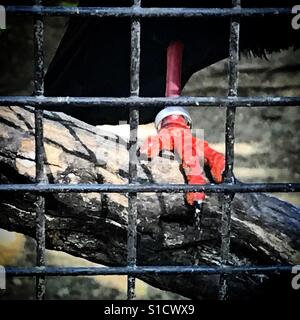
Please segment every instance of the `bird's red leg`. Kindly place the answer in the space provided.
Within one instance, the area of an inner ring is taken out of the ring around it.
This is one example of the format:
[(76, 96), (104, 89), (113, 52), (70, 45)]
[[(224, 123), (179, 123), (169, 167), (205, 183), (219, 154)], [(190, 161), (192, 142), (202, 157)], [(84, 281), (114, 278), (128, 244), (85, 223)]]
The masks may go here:
[(176, 42), (172, 42), (167, 49), (167, 60), (166, 83), (166, 89), (165, 93), (166, 97), (175, 97), (180, 96), (181, 92), (181, 80), (182, 60), (184, 47), (182, 42), (178, 41)]
[[(189, 184), (203, 184), (207, 183), (201, 164), (202, 145), (207, 153), (204, 157), (205, 161), (209, 166), (216, 177), (218, 182), (222, 179), (222, 172), (224, 169), (224, 156), (210, 148), (207, 142), (199, 140), (191, 134), (191, 119), (188, 113), (184, 108), (178, 107), (167, 107), (158, 114), (155, 120), (155, 124), (158, 131), (157, 135), (149, 137), (145, 143), (140, 149), (141, 154), (146, 154), (148, 158), (152, 158), (158, 155), (161, 150), (168, 150), (176, 152), (180, 157), (187, 180)], [(183, 51), (184, 47), (182, 43), (178, 41), (170, 44), (167, 50), (167, 63), (166, 86), (166, 96), (175, 98), (179, 96), (181, 92), (181, 71)], [(206, 195), (202, 192), (192, 192), (187, 194), (187, 202), (191, 205), (202, 203)]]

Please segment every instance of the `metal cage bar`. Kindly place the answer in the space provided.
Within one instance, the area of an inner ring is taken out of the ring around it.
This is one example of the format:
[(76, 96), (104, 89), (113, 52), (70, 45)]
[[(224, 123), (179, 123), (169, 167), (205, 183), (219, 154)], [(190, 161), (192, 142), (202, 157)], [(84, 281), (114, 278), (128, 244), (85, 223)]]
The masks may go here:
[(164, 274), (168, 275), (185, 274), (239, 274), (247, 272), (249, 274), (266, 274), (280, 272), (291, 272), (293, 266), (289, 265), (259, 266), (254, 265), (248, 266), (210, 266), (203, 265), (199, 266), (143, 266), (129, 267), (131, 266), (123, 267), (19, 267), (6, 267), (6, 275), (10, 277), (26, 277), (42, 275), (51, 276), (81, 276), (104, 275), (129, 275), (134, 276), (148, 274)]
[[(219, 299), (225, 299), (227, 295), (227, 284), (228, 276), (243, 273), (261, 274), (279, 272), (291, 272), (292, 266), (281, 265), (263, 266), (227, 266), (230, 250), (230, 218), (232, 197), (236, 193), (265, 192), (300, 192), (300, 183), (238, 183), (234, 181), (233, 169), (234, 157), (234, 127), (236, 107), (289, 106), (300, 106), (300, 97), (242, 97), (237, 95), (238, 81), (239, 17), (258, 17), (288, 15), (292, 14), (289, 8), (241, 8), (239, 0), (232, 0), (233, 8), (141, 8), (141, 0), (133, 0), (132, 7), (47, 7), (42, 5), (42, 0), (35, 0), (35, 6), (5, 6), (7, 13), (34, 15), (35, 78), (34, 96), (0, 96), (0, 106), (18, 105), (24, 107), (28, 105), (35, 107), (36, 184), (0, 184), (0, 193), (11, 192), (32, 192), (36, 194), (36, 220), (37, 260), (36, 267), (24, 268), (8, 267), (5, 272), (9, 276), (37, 276), (36, 294), (38, 299), (45, 298), (45, 276), (114, 275), (128, 275), (127, 298), (132, 299), (135, 293), (135, 276), (147, 274), (221, 274), (220, 282)], [(154, 17), (180, 17), (184, 18), (197, 17), (230, 17), (229, 93), (227, 97), (207, 97), (149, 98), (139, 97), (140, 44), (141, 30), (140, 18), (152, 18)], [(59, 16), (128, 17), (132, 18), (131, 33), (131, 55), (130, 82), (131, 96), (127, 98), (95, 97), (45, 97), (43, 85), (44, 68), (43, 47), (43, 35), (44, 31), (43, 16)], [(226, 154), (226, 165), (224, 184), (193, 185), (153, 184), (141, 185), (137, 184), (137, 130), (139, 122), (139, 107), (161, 107), (163, 106), (195, 106), (226, 107), (226, 125), (225, 132)], [(64, 105), (75, 106), (115, 106), (129, 108), (130, 128), (129, 151), (129, 181), (128, 185), (48, 184), (45, 182), (43, 132), (43, 109), (53, 106), (59, 106), (63, 109)], [(211, 193), (224, 193), (221, 235), (221, 266), (137, 266), (137, 192), (200, 192)], [(104, 192), (129, 193), (129, 202), (127, 248), (127, 266), (123, 267), (69, 268), (45, 267), (45, 193), (66, 193), (68, 192)]]
[[(34, 16), (34, 62), (35, 68), (34, 91), (34, 96), (40, 96), (44, 94), (44, 57), (43, 52), (44, 30), (43, 16)], [(36, 198), (36, 265), (42, 268), (45, 264), (45, 197), (39, 193)], [(36, 170), (36, 180), (37, 184), (45, 182), (44, 161), (44, 152), (43, 129), (43, 110), (39, 108), (35, 108), (35, 148)], [(36, 297), (39, 301), (45, 298), (45, 275), (38, 275), (36, 278)], [(42, 5), (42, 0), (36, 0), (36, 5)]]
[[(240, 23), (239, 18), (232, 18), (230, 24), (229, 51), (229, 90), (228, 97), (237, 97), (238, 91), (238, 74), (239, 52)], [(226, 113), (225, 136), (225, 163), (224, 182), (231, 184), (235, 183), (233, 171), (234, 163), (234, 131), (236, 108), (235, 106), (227, 106)], [(221, 263), (224, 265), (228, 264), (230, 253), (231, 222), (231, 206), (234, 195), (233, 193), (224, 193), (222, 212), (221, 237)], [(228, 290), (228, 278), (225, 274), (220, 276), (219, 300), (223, 300), (227, 298)], [(232, 2), (234, 10), (239, 10), (241, 7), (241, 0), (233, 0)]]
[(65, 105), (76, 107), (77, 106), (83, 107), (96, 106), (100, 108), (109, 106), (122, 108), (135, 107), (145, 108), (149, 107), (180, 106), (207, 107), (218, 107), (223, 108), (228, 106), (245, 107), (288, 106), (299, 107), (300, 105), (300, 96), (294, 97), (269, 97), (265, 96), (257, 97), (186, 97), (171, 98), (161, 97), (156, 98), (140, 97), (121, 98), (103, 97), (46, 97), (42, 96), (38, 97), (26, 96), (0, 96), (0, 107), (4, 107), (13, 105), (20, 106), (24, 106), (29, 105), (45, 109), (48, 107), (62, 107), (62, 112)]
[(300, 192), (300, 183), (249, 183), (227, 184), (225, 183), (216, 185), (212, 184), (201, 185), (195, 184), (187, 185), (189, 184), (156, 184), (152, 183), (150, 184), (0, 184), (0, 193), (13, 192), (26, 193), (24, 192), (47, 193), (68, 193), (72, 192), (77, 193), (91, 193), (95, 192), (112, 193), (122, 193), (137, 192), (141, 193), (152, 192), (162, 192), (166, 193), (185, 192), (225, 193), (223, 192), (234, 193), (248, 193), (267, 192), (271, 193), (278, 192)]
[(159, 8), (125, 7), (71, 7), (53, 6), (49, 7), (45, 6), (5, 6), (6, 12), (18, 14), (54, 16), (76, 16), (109, 17), (115, 17), (119, 18), (123, 17), (142, 18), (179, 17), (183, 18), (202, 17), (260, 17), (284, 15), (290, 15), (292, 11), (288, 8), (245, 8), (241, 9), (231, 8)]
[[(140, 49), (141, 27), (140, 18), (133, 18), (131, 24), (131, 56), (130, 79), (130, 89), (131, 97), (138, 97), (140, 89)], [(132, 267), (136, 267), (137, 255), (136, 257), (137, 251), (136, 247), (137, 245), (137, 192), (130, 192), (129, 195), (128, 226), (128, 266)], [(129, 151), (129, 183), (137, 183), (137, 133), (139, 122), (139, 110), (138, 106), (129, 107), (129, 122), (130, 128)], [(135, 297), (135, 278), (129, 274), (128, 278), (127, 291), (127, 299), (130, 300)], [(141, 7), (141, 0), (133, 0), (133, 7), (136, 11)]]

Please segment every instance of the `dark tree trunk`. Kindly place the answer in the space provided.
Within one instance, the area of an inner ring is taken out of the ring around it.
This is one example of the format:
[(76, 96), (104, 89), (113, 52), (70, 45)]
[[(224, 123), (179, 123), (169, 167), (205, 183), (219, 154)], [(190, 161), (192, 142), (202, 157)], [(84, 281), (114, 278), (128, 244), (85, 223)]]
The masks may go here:
[[(197, 259), (199, 264), (220, 265), (220, 228), (222, 195), (209, 195), (204, 208), (202, 237), (198, 240), (192, 212), (185, 203), (183, 194), (161, 194), (150, 193), (138, 195), (138, 265), (192, 265)], [(127, 199), (126, 194), (55, 194), (46, 196), (46, 212), (47, 248), (64, 251), (104, 265), (113, 266), (126, 265)], [(87, 125), (63, 114), (45, 112), (44, 127), (45, 131), (46, 173), (50, 183), (105, 183), (126, 184), (128, 176), (128, 158), (127, 143), (122, 138), (98, 128)], [(232, 219), (231, 264), (300, 264), (300, 209), (276, 198), (263, 194), (237, 194), (233, 200)], [(32, 108), (0, 108), (0, 183), (26, 183), (33, 182), (35, 173), (34, 150), (34, 117)], [(232, 277), (229, 284), (230, 298), (241, 298), (265, 296), (286, 297), (297, 292), (291, 288), (292, 274), (267, 276), (249, 275), (245, 274)], [(19, 232), (34, 237), (35, 231), (34, 195), (28, 193), (24, 195), (2, 194), (0, 202), (0, 227)], [(191, 298), (217, 298), (219, 276), (179, 275), (181, 276), (144, 276), (142, 279), (157, 287), (178, 293)], [(184, 183), (177, 161), (159, 158), (149, 163), (139, 163), (139, 183), (154, 182)], [(115, 145), (117, 139), (120, 143), (117, 151)]]

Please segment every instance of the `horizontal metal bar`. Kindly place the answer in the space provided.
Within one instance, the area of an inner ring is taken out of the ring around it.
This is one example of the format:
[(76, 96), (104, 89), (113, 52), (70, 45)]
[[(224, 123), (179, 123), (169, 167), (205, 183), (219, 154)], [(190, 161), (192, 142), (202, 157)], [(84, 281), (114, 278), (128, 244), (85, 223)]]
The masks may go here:
[(240, 9), (230, 8), (149, 8), (127, 7), (82, 7), (44, 6), (18, 6), (14, 5), (5, 7), (7, 13), (34, 15), (55, 16), (82, 16), (105, 17), (138, 17), (142, 18), (181, 17), (185, 18), (196, 17), (263, 17), (268, 16), (291, 15), (291, 8), (244, 8)]
[(139, 97), (118, 98), (110, 97), (54, 97), (32, 96), (0, 96), (0, 106), (11, 106), (13, 105), (24, 106), (28, 105), (33, 106), (37, 106), (43, 109), (47, 109), (47, 107), (62, 107), (66, 105), (76, 107), (86, 107), (97, 106), (102, 107), (106, 106), (117, 107), (154, 107), (177, 106), (182, 106), (225, 107), (229, 106), (240, 107), (254, 107), (277, 106), (300, 106), (300, 96), (292, 97), (269, 96), (245, 97), (188, 97), (190, 96), (174, 98), (160, 97), (155, 98)]
[(16, 192), (55, 193), (68, 193), (72, 192), (77, 193), (90, 193), (94, 192), (117, 193), (123, 193), (138, 192), (142, 193), (151, 192), (163, 192), (167, 193), (188, 192), (225, 193), (223, 192), (232, 193), (246, 193), (269, 192), (300, 192), (300, 183), (269, 183), (229, 184), (222, 183), (217, 185), (213, 184), (200, 185), (174, 184), (143, 184), (139, 185), (135, 184), (126, 184), (122, 185), (118, 184), (0, 184), (0, 193), (9, 192)]
[(212, 266), (201, 265), (197, 266), (158, 266), (114, 267), (6, 267), (5, 269), (6, 275), (11, 277), (16, 276), (22, 276), (27, 277), (40, 275), (51, 276), (82, 276), (105, 275), (135, 275), (133, 276), (149, 274), (202, 274), (238, 274), (247, 272), (253, 274), (264, 274), (278, 272), (291, 272), (293, 266), (287, 265), (261, 266)]

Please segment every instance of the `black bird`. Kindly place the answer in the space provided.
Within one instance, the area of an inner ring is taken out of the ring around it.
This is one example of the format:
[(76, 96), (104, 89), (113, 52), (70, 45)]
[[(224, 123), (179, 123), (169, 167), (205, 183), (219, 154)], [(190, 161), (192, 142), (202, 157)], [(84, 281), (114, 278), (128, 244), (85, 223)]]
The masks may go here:
[[(55, 56), (49, 67), (45, 80), (45, 96), (80, 96), (128, 97), (130, 93), (130, 30), (131, 20), (127, 18), (117, 18), (108, 17), (100, 18), (72, 18)], [(142, 19), (141, 54), (141, 88), (140, 95), (146, 97), (160, 97), (171, 94), (168, 89), (173, 83), (178, 89), (174, 95), (179, 95), (181, 86), (185, 84), (193, 73), (227, 57), (229, 53), (230, 18), (217, 18), (168, 18)], [(163, 148), (177, 152), (181, 159), (187, 182), (194, 184), (205, 184), (207, 180), (200, 165), (199, 141), (192, 136), (188, 123), (183, 115), (174, 115), (174, 109), (162, 120), (158, 135), (148, 138), (146, 144), (139, 149), (150, 158), (157, 155)], [(299, 31), (292, 29), (292, 14), (289, 16), (256, 18), (252, 17), (241, 18), (241, 31), (240, 50), (262, 57), (268, 53), (291, 47), (299, 48), (300, 42)], [(117, 124), (121, 121), (128, 120), (128, 111), (123, 108), (112, 107), (102, 108), (94, 107), (90, 108), (66, 107), (63, 111), (93, 125), (108, 124)], [(218, 7), (227, 8), (232, 7), (232, 0), (143, 0), (142, 5), (146, 7), (200, 7)], [(204, 141), (204, 162), (209, 168), (215, 182), (222, 182), (222, 174), (224, 170), (224, 156), (211, 148)], [(243, 0), (242, 7), (289, 7), (292, 13), (292, 7), (296, 4), (297, 0)], [(80, 0), (80, 6), (130, 6), (132, 1), (105, 0), (101, 1), (88, 1)], [(204, 193), (187, 193), (187, 202), (192, 205), (196, 203), (196, 212), (200, 211), (205, 197)], [(140, 123), (153, 122), (159, 110), (148, 107), (140, 111)], [(168, 52), (168, 66), (166, 57)]]
[[(75, 17), (70, 19), (69, 25), (45, 77), (45, 96), (77, 96), (128, 97), (130, 93), (130, 18), (91, 18)], [(184, 50), (182, 66), (182, 86), (186, 83), (193, 73), (227, 57), (229, 52), (229, 40), (230, 18), (225, 18), (142, 18), (141, 55), (141, 88), (140, 95), (146, 97), (161, 97), (165, 95), (166, 67), (166, 52), (171, 41), (181, 41), (184, 45)], [(291, 47), (299, 48), (300, 42), (300, 31), (293, 30), (291, 23), (292, 16), (241, 18), (240, 51), (263, 57), (268, 53)], [(86, 122), (94, 125), (107, 124), (118, 124), (120, 120), (128, 120), (128, 111), (123, 108), (112, 107), (102, 108), (93, 107), (87, 108), (64, 107), (63, 111)], [(143, 0), (142, 7), (215, 7), (227, 8), (232, 7), (232, 0)], [(241, 7), (287, 7), (291, 8), (299, 2), (295, 0), (244, 0)], [(102, 0), (98, 1), (81, 0), (79, 6), (99, 6), (103, 7), (132, 6), (132, 0)], [(140, 113), (140, 123), (148, 123), (153, 121), (159, 110), (155, 108), (143, 108)], [(59, 110), (57, 107), (51, 110)]]

